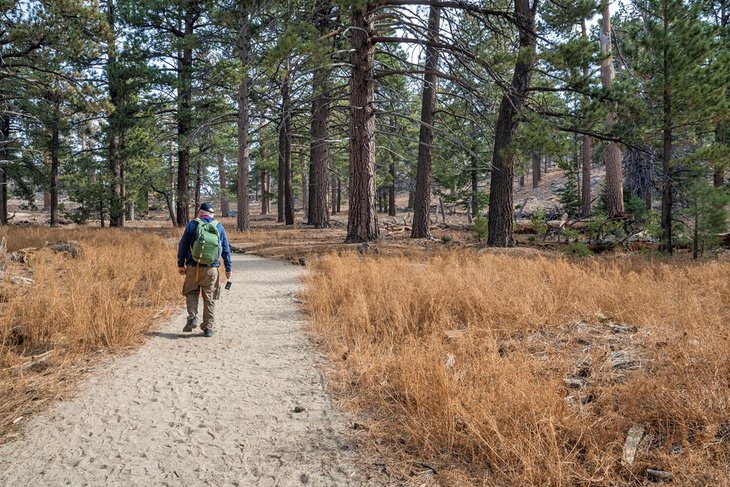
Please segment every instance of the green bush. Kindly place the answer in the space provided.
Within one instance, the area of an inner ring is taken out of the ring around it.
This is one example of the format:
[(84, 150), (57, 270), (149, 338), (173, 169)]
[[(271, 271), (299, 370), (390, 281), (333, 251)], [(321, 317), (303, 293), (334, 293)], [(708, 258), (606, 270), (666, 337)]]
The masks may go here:
[(473, 232), (477, 242), (481, 242), (486, 240), (488, 235), (488, 218), (480, 214), (474, 221), (473, 226)]

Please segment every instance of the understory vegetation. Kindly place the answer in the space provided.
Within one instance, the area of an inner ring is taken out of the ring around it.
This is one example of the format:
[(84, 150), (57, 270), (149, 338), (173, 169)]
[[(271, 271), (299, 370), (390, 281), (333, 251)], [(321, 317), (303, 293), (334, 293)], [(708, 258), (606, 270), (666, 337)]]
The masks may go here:
[(179, 299), (179, 281), (174, 264), (174, 248), (156, 235), (139, 232), (112, 230), (64, 230), (33, 227), (7, 227), (8, 252), (5, 258), (0, 285), (0, 397), (0, 442), (13, 425), (65, 391), (72, 380), (92, 362), (98, 362), (100, 354), (119, 351), (140, 343), (146, 331), (165, 314), (166, 307)]
[(322, 342), (340, 371), (338, 384), (353, 409), (369, 418), (368, 435), (395, 454), (422, 461), (443, 485), (639, 485), (670, 480), (676, 485), (726, 485), (730, 457), (728, 321), (730, 317), (730, 265), (716, 261), (696, 264), (628, 257), (582, 259), (463, 251), (413, 257), (330, 255), (316, 261), (306, 282), (305, 305), (316, 340)]

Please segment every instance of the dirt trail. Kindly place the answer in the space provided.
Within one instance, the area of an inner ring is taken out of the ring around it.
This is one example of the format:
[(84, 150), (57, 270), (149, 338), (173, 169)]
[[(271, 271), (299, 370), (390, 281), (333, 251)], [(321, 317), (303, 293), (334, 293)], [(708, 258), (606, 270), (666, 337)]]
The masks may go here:
[(0, 485), (93, 485), (181, 485), (300, 486), (384, 485), (356, 466), (356, 448), (347, 432), (349, 418), (335, 410), (325, 392), (322, 375), (317, 371), (318, 356), (303, 333), (303, 322), (294, 302), (300, 268), (252, 256), (234, 256), (233, 286), (218, 303), (217, 334), (212, 338), (203, 338), (198, 329), (193, 335), (182, 335), (183, 314), (175, 318), (138, 351), (105, 364), (87, 380), (77, 398), (56, 404), (49, 411), (29, 421), (23, 438), (0, 447)]

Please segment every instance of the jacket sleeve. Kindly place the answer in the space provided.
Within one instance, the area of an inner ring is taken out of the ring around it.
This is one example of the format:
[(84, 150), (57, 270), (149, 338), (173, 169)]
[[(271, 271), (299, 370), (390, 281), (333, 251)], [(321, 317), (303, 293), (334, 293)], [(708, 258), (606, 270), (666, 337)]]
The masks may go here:
[(225, 268), (226, 272), (231, 272), (232, 267), (229, 242), (226, 234), (225, 230), (221, 224), (218, 225), (221, 242), (221, 254)]
[(177, 261), (178, 267), (184, 267), (186, 257), (188, 253), (194, 236), (193, 221), (190, 221), (187, 225), (181, 238), (179, 243), (177, 257)]

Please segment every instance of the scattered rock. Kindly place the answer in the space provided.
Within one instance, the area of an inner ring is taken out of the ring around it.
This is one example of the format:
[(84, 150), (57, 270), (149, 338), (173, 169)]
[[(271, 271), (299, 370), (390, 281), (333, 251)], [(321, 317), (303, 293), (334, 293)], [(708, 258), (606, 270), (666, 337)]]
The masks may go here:
[(15, 276), (11, 278), (11, 283), (18, 285), (29, 286), (33, 284), (34, 284), (34, 280), (31, 278), (19, 276)]
[(605, 364), (615, 371), (622, 370), (635, 370), (641, 368), (641, 363), (638, 357), (629, 350), (619, 350), (609, 354)]
[(20, 416), (16, 418), (12, 421), (12, 424), (16, 424), (25, 418), (22, 416)]
[(634, 425), (629, 430), (625, 440), (623, 452), (623, 460), (628, 466), (633, 464), (638, 447), (644, 435), (645, 427), (642, 425)]
[(438, 473), (438, 468), (428, 463), (420, 461), (417, 461), (413, 463), (417, 466), (430, 470), (434, 475)]
[(355, 430), (363, 430), (367, 431), (369, 428), (366, 426), (360, 423), (356, 422), (354, 422), (352, 426), (352, 429)]
[(447, 353), (445, 359), (445, 365), (447, 369), (450, 369), (454, 367), (455, 363), (455, 358), (451, 353)]
[(649, 478), (657, 481), (670, 480), (673, 478), (673, 474), (669, 471), (652, 469), (647, 469), (646, 473)]
[(294, 407), (293, 410), (294, 413), (301, 413), (305, 411), (305, 408), (301, 406), (298, 405)]
[(588, 381), (592, 374), (592, 359), (590, 356), (586, 356), (578, 362), (574, 371), (564, 379), (565, 384), (572, 389), (582, 389), (586, 387), (588, 383)]
[(585, 388), (587, 384), (587, 380), (583, 378), (569, 376), (564, 379), (565, 384), (572, 389), (581, 389)]
[(234, 245), (231, 245), (229, 244), (230, 251), (234, 253), (246, 254), (246, 249), (242, 247)]
[(446, 337), (451, 340), (455, 340), (461, 338), (465, 335), (465, 330), (461, 329), (457, 329), (453, 330), (446, 330), (445, 333)]
[(9, 260), (25, 264), (29, 263), (30, 253), (38, 249), (34, 248), (27, 248), (25, 249), (21, 249), (17, 251), (11, 252), (9, 255)]
[(621, 323), (609, 323), (607, 325), (611, 331), (615, 334), (626, 333), (634, 333), (638, 331), (637, 327)]
[(81, 256), (82, 252), (82, 248), (81, 244), (77, 241), (58, 241), (56, 242), (51, 242), (46, 244), (54, 251), (61, 253), (65, 253), (73, 258), (77, 258)]

